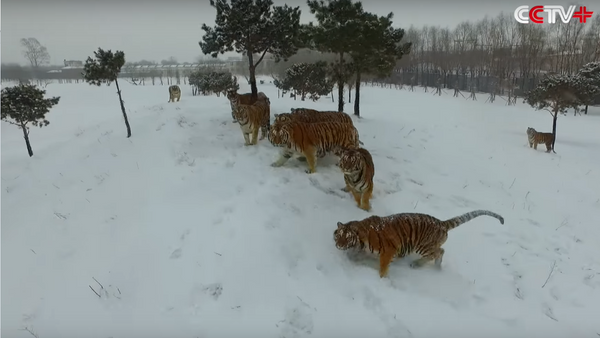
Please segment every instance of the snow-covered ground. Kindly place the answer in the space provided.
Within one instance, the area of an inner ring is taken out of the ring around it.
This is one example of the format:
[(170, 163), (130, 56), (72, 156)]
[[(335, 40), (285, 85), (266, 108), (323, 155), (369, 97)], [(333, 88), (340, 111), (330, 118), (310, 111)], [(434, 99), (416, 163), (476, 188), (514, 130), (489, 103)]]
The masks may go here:
[[(595, 107), (591, 116), (559, 116), (556, 154), (547, 154), (542, 144), (536, 152), (527, 145), (526, 127), (550, 132), (552, 120), (547, 112), (537, 112), (520, 102), (513, 108), (500, 99), (491, 105), (481, 93), (476, 101), (403, 90), (362, 87), (362, 119), (355, 121), (363, 142), (373, 155), (377, 173), (371, 214), (357, 208), (351, 196), (342, 194), (343, 178), (332, 157), (319, 162), (316, 174), (306, 175), (305, 163), (291, 160), (283, 168), (270, 167), (278, 152), (265, 138), (255, 147), (245, 147), (239, 125), (231, 123), (229, 103), (225, 97), (193, 96), (185, 85), (180, 103), (169, 103), (167, 86), (135, 86), (122, 82), (123, 95), (134, 135), (128, 140), (114, 87), (97, 87), (84, 84), (50, 84), (47, 95), (61, 95), (61, 101), (48, 115), (50, 126), (30, 131), (34, 157), (28, 158), (20, 129), (2, 122), (2, 336), (11, 337), (134, 337), (430, 337), (458, 335), (462, 337), (595, 337), (600, 331), (600, 115)], [(477, 209), (486, 209), (502, 214), (505, 225), (490, 217), (480, 217), (450, 232), (442, 270), (408, 268), (408, 260), (393, 262), (387, 279), (379, 279), (377, 260), (352, 261), (332, 243), (336, 222), (402, 212), (423, 212), (444, 219)], [(272, 114), (303, 106), (331, 111), (338, 106), (326, 97), (315, 103), (277, 97), (276, 89), (268, 82), (258, 87), (271, 98)]]

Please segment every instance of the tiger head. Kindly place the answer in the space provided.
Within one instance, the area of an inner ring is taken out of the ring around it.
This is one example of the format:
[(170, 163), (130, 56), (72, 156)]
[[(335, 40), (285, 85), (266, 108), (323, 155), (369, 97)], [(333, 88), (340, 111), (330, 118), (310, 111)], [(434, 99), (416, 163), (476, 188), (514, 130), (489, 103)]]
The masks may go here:
[(292, 117), (290, 113), (283, 113), (281, 114), (274, 114), (275, 122), (273, 123), (280, 123), (278, 124), (285, 123), (292, 121)]
[(345, 224), (340, 222), (337, 223), (337, 228), (334, 232), (334, 241), (337, 249), (342, 250), (346, 250), (355, 247), (359, 246), (360, 242), (360, 238), (357, 230), (355, 226), (356, 221), (352, 221)]
[(348, 174), (350, 175), (361, 171), (363, 167), (362, 163), (363, 159), (359, 151), (355, 149), (344, 148), (340, 147), (336, 147), (333, 151), (334, 154), (339, 157), (339, 161), (337, 165), (341, 170), (344, 174)]
[[(277, 123), (272, 124), (268, 133), (268, 139), (272, 144), (277, 147), (286, 147), (289, 142), (289, 132), (285, 125), (275, 122)], [(277, 122), (277, 114), (275, 115), (276, 120)]]
[(527, 135), (532, 135), (537, 131), (534, 128), (528, 127), (527, 130)]
[(233, 102), (234, 101), (237, 99), (237, 90), (228, 90), (226, 94), (226, 96), (228, 100)]
[(234, 117), (236, 121), (244, 121), (244, 115), (246, 107), (242, 105), (237, 105), (233, 108), (232, 113), (233, 111), (233, 117)]

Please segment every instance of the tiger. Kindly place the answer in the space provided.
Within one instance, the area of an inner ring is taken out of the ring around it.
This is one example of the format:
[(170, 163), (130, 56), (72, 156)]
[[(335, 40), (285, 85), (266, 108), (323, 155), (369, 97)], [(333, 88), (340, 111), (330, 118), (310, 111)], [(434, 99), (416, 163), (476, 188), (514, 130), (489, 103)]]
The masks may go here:
[[(337, 122), (353, 124), (352, 118), (346, 113), (334, 111), (320, 111), (303, 108), (291, 108), (292, 113), (283, 113), (274, 115), (275, 119), (274, 123), (287, 123), (293, 120), (307, 123), (330, 122)], [(326, 152), (319, 150), (316, 157), (321, 158), (325, 157)], [(307, 160), (303, 157), (297, 158), (302, 161)], [(363, 145), (363, 142), (359, 140), (359, 144)]]
[(301, 153), (306, 159), (309, 168), (306, 173), (316, 173), (316, 156), (318, 151), (330, 152), (337, 147), (355, 148), (359, 147), (358, 138), (358, 132), (354, 126), (346, 123), (333, 122), (306, 123), (295, 121), (291, 121), (287, 123), (274, 123), (269, 133), (269, 140), (274, 146), (283, 148), (277, 161), (271, 164), (274, 167), (279, 167), (286, 163), (294, 153)]
[(179, 86), (177, 85), (171, 85), (168, 89), (169, 91), (169, 95), (170, 97), (168, 102), (175, 102), (175, 100), (176, 98), (178, 103), (179, 102), (181, 95), (181, 91)]
[(353, 124), (352, 118), (347, 113), (333, 112), (305, 111), (301, 112), (297, 110), (292, 113), (287, 113), (275, 114), (275, 121), (278, 122), (285, 123), (294, 120), (301, 122), (311, 123), (318, 122), (339, 122)]
[(547, 133), (537, 132), (534, 128), (528, 127), (527, 130), (528, 142), (531, 148), (537, 150), (537, 144), (545, 144), (547, 149), (546, 153), (551, 151), (551, 150), (555, 153), (553, 144), (554, 140), (554, 135), (551, 133)]
[(370, 201), (373, 190), (373, 180), (375, 173), (374, 165), (372, 157), (369, 151), (363, 148), (349, 149), (340, 147), (333, 152), (340, 158), (337, 165), (343, 173), (346, 186), (342, 190), (346, 192), (350, 192), (353, 196), (356, 202), (358, 207), (366, 211), (371, 211)]
[(440, 269), (445, 250), (441, 247), (446, 241), (448, 237), (448, 231), (479, 216), (485, 215), (493, 217), (499, 220), (504, 225), (504, 218), (498, 214), (485, 210), (476, 210), (471, 212), (443, 221), (427, 214), (415, 213), (399, 213), (384, 217), (376, 216), (371, 216), (362, 220), (352, 221), (346, 223), (338, 222), (333, 235), (336, 248), (340, 250), (346, 250), (352, 248), (378, 254), (380, 264), (379, 271), (380, 279), (387, 276), (389, 266), (394, 258), (401, 258), (416, 253), (422, 256), (410, 264), (410, 268), (418, 268), (429, 262), (434, 261), (436, 267)]
[[(234, 117), (240, 125), (245, 141), (245, 145), (256, 145), (258, 134), (260, 128), (261, 134), (260, 140), (264, 139), (267, 135), (270, 128), (270, 102), (268, 98), (265, 100), (259, 100), (252, 104), (251, 105), (239, 104), (234, 108)], [(250, 134), (252, 135), (252, 140), (248, 139)]]
[[(230, 101), (230, 105), (232, 112), (231, 111), (233, 122), (234, 123), (238, 122), (234, 116), (234, 110), (237, 105), (240, 104), (250, 105), (257, 101), (256, 100), (252, 100), (251, 93), (239, 94), (238, 95), (237, 90), (228, 90), (226, 96), (229, 101)], [(268, 100), (268, 97), (262, 92), (258, 92), (257, 96), (257, 100)]]

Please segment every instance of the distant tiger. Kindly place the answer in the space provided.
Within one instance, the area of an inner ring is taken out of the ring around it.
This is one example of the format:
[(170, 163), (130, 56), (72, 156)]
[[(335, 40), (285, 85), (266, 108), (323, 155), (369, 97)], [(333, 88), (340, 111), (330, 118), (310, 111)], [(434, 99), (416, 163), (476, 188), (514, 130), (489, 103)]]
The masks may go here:
[(269, 133), (269, 140), (275, 146), (283, 148), (279, 159), (271, 165), (278, 168), (286, 163), (294, 153), (301, 153), (306, 158), (309, 169), (306, 173), (312, 173), (316, 172), (316, 156), (319, 151), (326, 153), (333, 151), (336, 147), (356, 148), (359, 146), (358, 139), (358, 132), (355, 127), (347, 123), (333, 122), (305, 123), (296, 121), (291, 121), (287, 123), (279, 123), (273, 124)]
[(356, 202), (358, 207), (366, 211), (371, 211), (370, 201), (373, 190), (373, 180), (375, 173), (374, 163), (371, 155), (369, 151), (363, 148), (350, 149), (344, 148), (337, 148), (334, 152), (340, 159), (337, 165), (343, 173), (346, 186), (343, 190), (352, 194)]
[[(230, 103), (231, 111), (233, 122), (237, 122), (234, 116), (234, 110), (236, 105), (241, 104), (249, 105), (254, 103), (256, 100), (252, 100), (251, 93), (239, 94), (238, 95), (237, 90), (228, 90), (226, 96)], [(258, 92), (257, 96), (257, 100), (267, 100), (269, 98), (262, 92)]]
[(433, 260), (436, 266), (440, 269), (445, 250), (441, 247), (446, 241), (448, 237), (448, 231), (477, 217), (485, 215), (493, 217), (499, 220), (504, 225), (504, 218), (497, 214), (486, 210), (477, 210), (443, 221), (429, 215), (418, 213), (402, 213), (390, 215), (385, 217), (373, 216), (361, 220), (344, 223), (338, 222), (337, 228), (334, 232), (334, 241), (337, 249), (344, 250), (354, 248), (378, 254), (380, 263), (379, 272), (380, 278), (387, 277), (389, 265), (394, 258), (401, 258), (416, 253), (423, 256), (410, 264), (411, 268), (417, 268)]
[(181, 91), (179, 86), (177, 85), (171, 85), (168, 89), (169, 91), (169, 95), (170, 97), (168, 102), (175, 102), (175, 100), (176, 98), (178, 103), (179, 102), (181, 95)]
[[(260, 128), (261, 134), (260, 140), (264, 139), (267, 135), (270, 128), (270, 102), (268, 98), (256, 101), (254, 104), (249, 105), (241, 104), (236, 105), (234, 109), (234, 117), (239, 124), (242, 131), (245, 142), (245, 145), (256, 145), (259, 131)], [(250, 141), (250, 135), (252, 136)]]
[(547, 149), (546, 153), (551, 151), (551, 150), (555, 153), (553, 145), (554, 139), (554, 135), (551, 133), (547, 133), (537, 132), (534, 128), (528, 127), (527, 130), (528, 142), (530, 146), (537, 150), (537, 144), (545, 144)]

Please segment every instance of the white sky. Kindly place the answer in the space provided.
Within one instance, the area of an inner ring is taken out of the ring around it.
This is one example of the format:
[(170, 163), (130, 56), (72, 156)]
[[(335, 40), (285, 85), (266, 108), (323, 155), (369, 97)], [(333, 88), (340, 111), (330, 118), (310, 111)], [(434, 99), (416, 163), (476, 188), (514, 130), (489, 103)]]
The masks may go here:
[[(147, 1), (125, 0), (2, 0), (1, 5), (2, 46), (1, 61), (5, 63), (14, 62), (25, 64), (19, 39), (26, 37), (35, 37), (48, 48), (52, 64), (62, 64), (63, 59), (72, 60), (84, 60), (98, 47), (115, 50), (123, 50), (128, 61), (137, 61), (144, 59), (158, 61), (174, 56), (181, 62), (192, 62), (202, 53), (198, 44), (204, 34), (200, 27), (203, 22), (213, 26), (215, 13), (208, 0), (177, 0)], [(366, 10), (383, 15), (393, 11), (395, 26), (406, 28), (410, 26), (438, 25), (452, 27), (464, 20), (477, 21), (486, 15), (495, 16), (503, 11), (511, 14), (519, 5), (568, 5), (571, 1), (531, 2), (519, 0), (427, 0), (413, 1), (391, 0), (368, 0), (362, 1)], [(274, 0), (276, 5), (286, 4), (301, 7), (303, 23), (314, 20), (306, 5), (306, 0)], [(588, 5), (588, 10), (595, 11), (594, 15), (600, 15), (600, 3), (596, 1), (577, 1), (578, 5)]]

